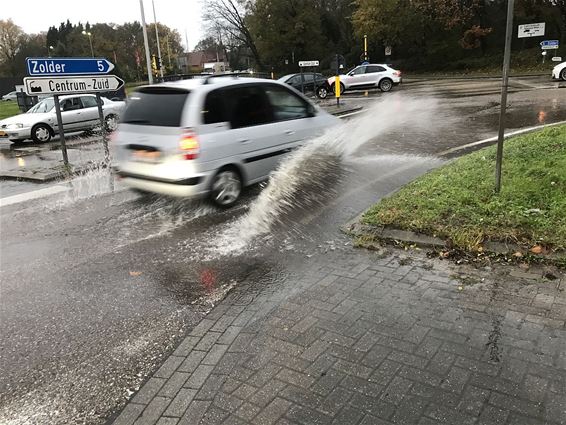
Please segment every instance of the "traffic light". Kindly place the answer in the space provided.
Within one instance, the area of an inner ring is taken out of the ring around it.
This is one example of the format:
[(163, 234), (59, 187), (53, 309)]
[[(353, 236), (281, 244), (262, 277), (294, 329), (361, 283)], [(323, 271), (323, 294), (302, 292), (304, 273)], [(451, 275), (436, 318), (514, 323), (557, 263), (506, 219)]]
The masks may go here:
[(158, 68), (157, 67), (157, 60), (156, 55), (152, 55), (151, 62), (152, 69), (155, 73), (156, 72)]
[(162, 62), (161, 57), (156, 57), (156, 69), (159, 70), (160, 70), (162, 66)]

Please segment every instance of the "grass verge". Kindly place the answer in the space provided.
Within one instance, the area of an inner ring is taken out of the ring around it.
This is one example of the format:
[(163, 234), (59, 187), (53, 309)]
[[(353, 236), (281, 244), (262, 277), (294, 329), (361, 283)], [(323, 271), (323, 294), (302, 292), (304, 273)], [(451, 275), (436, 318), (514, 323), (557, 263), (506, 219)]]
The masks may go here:
[(19, 114), (20, 112), (16, 101), (0, 101), (0, 120)]
[(363, 215), (362, 223), (368, 225), (403, 229), (447, 239), (453, 247), (467, 251), (482, 252), (484, 243), (488, 241), (515, 243), (535, 253), (555, 251), (566, 258), (566, 126), (559, 126), (510, 139), (505, 142), (502, 182), (502, 191), (498, 196), (494, 192), (495, 146), (488, 147), (458, 159), (445, 166), (428, 173), (372, 207)]

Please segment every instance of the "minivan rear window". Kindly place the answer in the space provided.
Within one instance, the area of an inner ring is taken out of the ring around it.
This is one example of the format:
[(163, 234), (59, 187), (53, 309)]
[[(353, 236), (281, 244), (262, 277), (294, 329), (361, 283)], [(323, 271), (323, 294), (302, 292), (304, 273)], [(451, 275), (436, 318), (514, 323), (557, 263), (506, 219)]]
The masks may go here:
[(121, 122), (129, 124), (153, 126), (178, 127), (181, 125), (181, 119), (184, 106), (189, 93), (188, 91), (168, 88), (148, 87), (134, 92), (132, 96), (128, 98), (127, 106), (121, 117)]

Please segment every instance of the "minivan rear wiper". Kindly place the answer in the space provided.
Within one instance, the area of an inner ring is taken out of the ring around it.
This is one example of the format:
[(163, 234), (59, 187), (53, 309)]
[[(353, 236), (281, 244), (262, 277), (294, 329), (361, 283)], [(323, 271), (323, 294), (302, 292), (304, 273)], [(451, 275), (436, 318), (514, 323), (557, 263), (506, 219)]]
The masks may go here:
[(122, 121), (122, 123), (140, 124), (145, 124), (149, 123), (149, 120), (143, 119), (130, 119), (132, 120)]

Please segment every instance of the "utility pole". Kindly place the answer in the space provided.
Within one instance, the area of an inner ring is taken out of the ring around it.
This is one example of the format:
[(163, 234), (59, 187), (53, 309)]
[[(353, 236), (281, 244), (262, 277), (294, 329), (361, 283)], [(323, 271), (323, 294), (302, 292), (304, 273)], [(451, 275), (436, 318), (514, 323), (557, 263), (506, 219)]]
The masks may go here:
[(149, 46), (147, 33), (147, 29), (145, 19), (143, 0), (140, 0), (140, 5), (142, 25), (144, 41), (146, 60), (148, 79), (149, 84), (153, 84), (153, 77), (152, 73)]
[(499, 195), (501, 188), (502, 163), (503, 157), (503, 149), (504, 137), (507, 100), (508, 83), (510, 63), (511, 48), (513, 33), (513, 22), (514, 0), (508, 0), (507, 19), (505, 41), (504, 58), (502, 76), (502, 85), (500, 109), (498, 138), (496, 163), (495, 186), (495, 192)]
[(367, 35), (364, 35), (364, 61), (368, 61), (368, 48), (367, 39)]
[(156, 35), (157, 49), (158, 57), (158, 61), (160, 65), (160, 74), (162, 81), (164, 76), (163, 71), (163, 67), (161, 54), (159, 38), (157, 23), (155, 10), (154, 1), (155, 0), (152, 0), (152, 5), (154, 17), (154, 22)]

